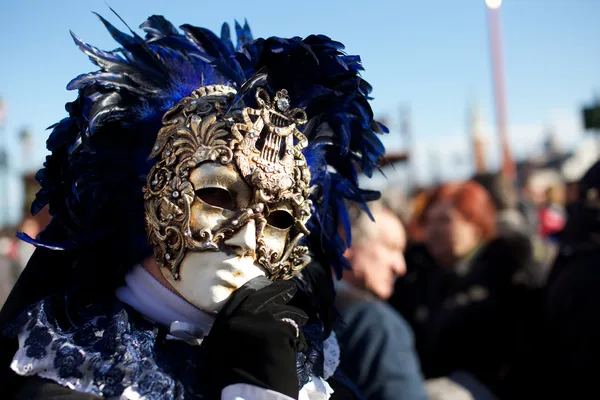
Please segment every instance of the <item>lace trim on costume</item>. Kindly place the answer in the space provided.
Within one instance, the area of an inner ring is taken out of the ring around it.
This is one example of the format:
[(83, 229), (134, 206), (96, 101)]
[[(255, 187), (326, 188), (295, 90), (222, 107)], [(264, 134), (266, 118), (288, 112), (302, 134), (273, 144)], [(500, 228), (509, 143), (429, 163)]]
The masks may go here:
[(323, 372), (323, 377), (326, 381), (332, 376), (333, 376), (338, 367), (340, 363), (340, 349), (338, 341), (335, 332), (332, 332), (325, 342), (323, 344), (324, 359)]
[(91, 319), (76, 330), (68, 331), (62, 329), (56, 320), (49, 304), (44, 300), (23, 314), (9, 329), (7, 333), (18, 338), (19, 346), (11, 364), (11, 369), (16, 373), (23, 376), (38, 376), (49, 379), (76, 391), (89, 393), (105, 397), (119, 396), (128, 388), (149, 400), (184, 399), (183, 387), (180, 383), (158, 369), (152, 353), (157, 333), (157, 329), (132, 329), (127, 312), (123, 309), (110, 316), (100, 316)]
[(299, 394), (298, 400), (328, 400), (334, 392), (330, 386), (323, 378), (317, 377), (313, 375), (311, 380), (305, 385), (302, 388)]
[[(77, 326), (62, 327), (52, 310), (53, 299), (45, 299), (22, 314), (6, 331), (6, 335), (18, 338), (19, 348), (11, 364), (13, 371), (22, 376), (38, 376), (49, 379), (74, 390), (106, 397), (119, 396), (126, 393), (131, 399), (142, 398), (149, 400), (181, 400), (195, 397), (201, 388), (198, 376), (197, 346), (190, 346), (182, 342), (167, 341), (161, 345), (169, 348), (157, 348), (158, 329), (135, 313), (127, 311), (122, 303), (115, 301), (96, 305), (81, 316), (83, 323)], [(311, 324), (305, 331), (309, 344), (308, 349), (297, 357), (298, 377), (304, 394), (311, 400), (328, 399), (332, 391), (323, 378), (328, 379), (339, 363), (339, 346), (333, 334), (324, 342), (317, 337), (322, 337), (322, 326)]]
[[(335, 334), (333, 331), (328, 338), (323, 342), (321, 351), (318, 351), (316, 347), (310, 346), (306, 353), (297, 355), (300, 363), (302, 360), (302, 365), (299, 369), (299, 379), (302, 388), (299, 394), (299, 400), (328, 400), (333, 392), (333, 388), (325, 381), (334, 375), (340, 363), (340, 348)], [(304, 329), (309, 343), (312, 343), (311, 338), (315, 333), (319, 331), (315, 326), (309, 326)], [(320, 361), (322, 359), (322, 373), (317, 372)], [(301, 371), (315, 371), (307, 376)]]

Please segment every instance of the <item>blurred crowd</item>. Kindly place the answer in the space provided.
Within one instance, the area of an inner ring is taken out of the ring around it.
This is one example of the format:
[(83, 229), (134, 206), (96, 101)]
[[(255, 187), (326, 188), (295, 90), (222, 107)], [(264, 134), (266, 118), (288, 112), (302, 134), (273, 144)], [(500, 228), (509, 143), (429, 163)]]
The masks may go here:
[[(356, 384), (367, 399), (428, 399), (576, 398), (594, 387), (600, 332), (600, 293), (600, 270), (597, 265), (600, 254), (600, 166), (598, 162), (579, 182), (567, 184), (557, 182), (541, 188), (526, 181), (518, 188), (499, 174), (478, 175), (467, 181), (446, 183), (416, 190), (410, 196), (395, 189), (384, 190), (381, 199), (370, 205), (371, 216), (351, 208), (352, 245), (345, 254), (352, 266), (338, 283), (336, 304), (341, 316), (336, 332), (342, 349), (341, 360), (343, 369)], [(0, 305), (4, 301), (32, 252), (33, 246), (5, 235), (0, 241)], [(25, 218), (17, 228), (34, 238), (51, 219), (45, 209), (39, 216)]]
[(406, 198), (396, 190), (388, 190), (372, 208), (375, 223), (368, 227), (365, 217), (353, 218), (355, 234), (347, 255), (354, 268), (345, 275), (338, 291), (338, 304), (344, 323), (338, 333), (342, 346), (343, 366), (359, 386), (368, 399), (410, 399), (587, 398), (594, 392), (600, 332), (599, 258), (600, 254), (600, 166), (599, 162), (578, 182), (566, 184), (557, 181), (543, 188), (526, 181), (517, 188), (499, 174), (478, 175), (467, 181), (446, 183), (416, 191)]

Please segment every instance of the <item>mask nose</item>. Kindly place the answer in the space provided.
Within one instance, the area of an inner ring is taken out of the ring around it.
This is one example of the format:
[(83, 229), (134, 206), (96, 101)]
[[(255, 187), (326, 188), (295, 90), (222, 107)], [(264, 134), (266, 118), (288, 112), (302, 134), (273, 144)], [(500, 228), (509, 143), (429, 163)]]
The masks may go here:
[(240, 255), (243, 255), (249, 252), (254, 252), (256, 249), (256, 227), (254, 219), (251, 219), (242, 227), (228, 240), (224, 242), (227, 245), (236, 248), (236, 252)]

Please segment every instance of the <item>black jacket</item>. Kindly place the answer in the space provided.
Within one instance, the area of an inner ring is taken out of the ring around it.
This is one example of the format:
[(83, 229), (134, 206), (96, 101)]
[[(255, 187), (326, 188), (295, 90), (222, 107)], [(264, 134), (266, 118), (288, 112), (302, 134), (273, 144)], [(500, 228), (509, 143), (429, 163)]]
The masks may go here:
[(529, 259), (523, 251), (508, 240), (498, 239), (480, 249), (472, 258), (467, 272), (461, 275), (451, 270), (442, 268), (437, 265), (423, 246), (412, 247), (407, 253), (407, 274), (397, 282), (395, 293), (389, 302), (403, 314), (411, 324), (415, 332), (416, 346), (426, 378), (445, 376), (459, 370), (467, 371), (498, 395), (502, 395), (506, 378), (523, 348), (526, 335), (538, 302), (539, 292), (516, 283), (514, 278), (517, 272), (525, 268)]
[(522, 386), (528, 386), (528, 394), (550, 399), (575, 398), (587, 398), (589, 394), (597, 392), (597, 382), (600, 372), (600, 244), (583, 243), (572, 248), (564, 248), (554, 266), (544, 293), (542, 315), (543, 319), (537, 334), (537, 340), (532, 340), (530, 345), (531, 353), (519, 377)]

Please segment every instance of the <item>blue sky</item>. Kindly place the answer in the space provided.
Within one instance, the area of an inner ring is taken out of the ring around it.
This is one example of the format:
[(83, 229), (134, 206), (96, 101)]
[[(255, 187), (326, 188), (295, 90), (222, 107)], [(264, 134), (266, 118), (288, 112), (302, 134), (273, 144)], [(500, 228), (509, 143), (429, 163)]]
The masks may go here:
[[(373, 106), (377, 115), (388, 117), (392, 131), (397, 130), (399, 109), (403, 104), (410, 107), (416, 152), (415, 171), (417, 179), (426, 181), (431, 175), (428, 158), (437, 154), (445, 178), (465, 177), (471, 169), (468, 152), (467, 104), (475, 101), (479, 104), (489, 140), (491, 167), (498, 165), (493, 135), (494, 114), (485, 0), (378, 0), (364, 1), (342, 0), (267, 1), (255, 2), (234, 0), (229, 2), (176, 0), (114, 1), (108, 3), (134, 28), (151, 14), (162, 14), (176, 24), (191, 23), (219, 31), (221, 22), (248, 19), (255, 36), (305, 36), (312, 33), (323, 33), (345, 44), (348, 54), (361, 54), (366, 71), (363, 76), (374, 86)], [(600, 92), (600, 50), (597, 45), (600, 29), (597, 18), (600, 13), (600, 0), (503, 0), (502, 15), (509, 133), (517, 155), (531, 154), (538, 148), (544, 129), (553, 128), (565, 146), (572, 147), (582, 138), (579, 108)], [(65, 116), (64, 104), (76, 95), (65, 90), (66, 83), (80, 73), (91, 71), (93, 67), (74, 45), (69, 35), (69, 28), (84, 40), (102, 48), (113, 49), (116, 45), (91, 11), (99, 12), (118, 26), (123, 27), (102, 0), (2, 0), (0, 8), (0, 95), (8, 104), (5, 133), (14, 170), (37, 169), (44, 157), (45, 128)], [(23, 126), (33, 131), (35, 151), (24, 159), (17, 140), (17, 133)], [(14, 171), (10, 187), (13, 219), (18, 218), (19, 189)], [(393, 134), (385, 139), (391, 149), (401, 147), (401, 139)], [(459, 156), (467, 161), (453, 162)]]

